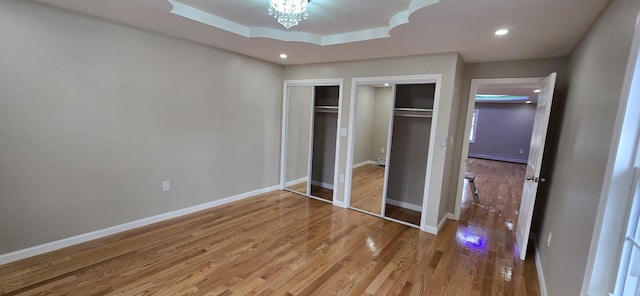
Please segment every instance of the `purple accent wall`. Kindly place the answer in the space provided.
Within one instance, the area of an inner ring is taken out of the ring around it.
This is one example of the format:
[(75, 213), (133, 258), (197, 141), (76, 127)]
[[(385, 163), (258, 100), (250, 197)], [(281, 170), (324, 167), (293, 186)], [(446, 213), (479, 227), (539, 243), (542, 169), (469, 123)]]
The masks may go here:
[(479, 110), (476, 136), (475, 143), (471, 143), (469, 149), (469, 157), (475, 157), (515, 162), (526, 163), (528, 158), (530, 143), (535, 115), (535, 104), (509, 103), (485, 103), (477, 102), (475, 106), (475, 110)]

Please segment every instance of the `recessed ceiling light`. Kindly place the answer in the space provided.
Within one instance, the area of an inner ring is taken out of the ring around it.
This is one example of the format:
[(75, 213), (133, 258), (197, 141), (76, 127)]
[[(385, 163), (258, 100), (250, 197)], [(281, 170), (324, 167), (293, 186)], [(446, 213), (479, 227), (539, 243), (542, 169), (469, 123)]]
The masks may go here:
[(389, 83), (385, 83), (384, 86), (387, 87), (389, 86)]
[(281, 60), (282, 59), (287, 59), (288, 56), (286, 55), (288, 54), (282, 53), (280, 55)]
[(536, 89), (535, 91), (534, 89), (534, 93), (539, 93), (542, 91), (540, 89)]
[(531, 101), (526, 101), (526, 104), (531, 104), (533, 102)]
[(500, 29), (495, 32), (496, 37), (497, 36), (503, 36), (509, 33), (509, 30), (507, 29)]

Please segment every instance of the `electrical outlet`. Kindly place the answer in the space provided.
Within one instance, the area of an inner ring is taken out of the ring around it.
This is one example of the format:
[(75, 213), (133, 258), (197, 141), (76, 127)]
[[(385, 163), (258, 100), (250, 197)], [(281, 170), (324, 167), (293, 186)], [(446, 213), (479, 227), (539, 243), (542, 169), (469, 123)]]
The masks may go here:
[(383, 147), (381, 148), (380, 149), (380, 153), (384, 153), (384, 149), (386, 148)]
[(524, 150), (522, 149), (520, 149), (520, 154), (523, 154), (524, 152)]
[(552, 232), (550, 231), (548, 231), (547, 242), (547, 247), (551, 247), (550, 246), (552, 236)]
[(166, 180), (168, 181), (163, 181), (162, 184), (162, 190), (163, 192), (167, 192), (170, 191), (170, 181)]

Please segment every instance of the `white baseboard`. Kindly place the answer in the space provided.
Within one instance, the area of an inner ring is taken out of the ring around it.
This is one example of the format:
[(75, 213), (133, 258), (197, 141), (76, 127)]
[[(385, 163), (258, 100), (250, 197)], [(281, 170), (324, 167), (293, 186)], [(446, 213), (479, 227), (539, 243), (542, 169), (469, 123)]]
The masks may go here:
[(431, 234), (437, 235), (448, 219), (449, 220), (454, 220), (454, 214), (450, 213), (447, 213), (441, 220), (438, 224), (437, 227), (428, 226), (428, 225), (421, 228), (421, 230)]
[(313, 185), (328, 189), (333, 190), (334, 187), (333, 184), (326, 183), (318, 181), (316, 181), (312, 180), (311, 183)]
[(138, 220), (79, 235), (47, 243), (8, 253), (0, 255), (0, 265), (61, 249), (107, 236), (163, 221), (200, 211), (247, 198), (279, 189), (279, 185), (269, 187), (248, 192), (202, 204)]
[(285, 184), (285, 187), (289, 187), (294, 186), (301, 183), (306, 182), (308, 178), (306, 177), (304, 177), (302, 178), (290, 181)]
[(396, 206), (415, 211), (420, 212), (422, 211), (422, 206), (417, 205), (406, 202), (401, 201), (397, 200), (387, 197), (386, 203)]
[(334, 200), (333, 203), (333, 205), (343, 208), (347, 208), (347, 207), (346, 203), (342, 201)]
[(450, 213), (447, 213), (439, 223), (438, 226), (438, 232), (440, 231), (448, 219), (449, 220), (454, 220), (454, 214)]
[(511, 157), (498, 156), (494, 155), (484, 154), (469, 153), (469, 157), (474, 158), (486, 159), (493, 160), (501, 161), (510, 162), (514, 163), (527, 164), (528, 160), (526, 159), (517, 158)]
[(378, 161), (369, 160), (353, 165), (353, 167), (354, 169), (362, 166), (369, 165), (375, 165), (379, 164), (376, 162)]
[(534, 244), (535, 250), (535, 260), (537, 273), (539, 281), (541, 296), (546, 296), (548, 295), (546, 283), (544, 276), (544, 273), (542, 269), (542, 265), (540, 259), (539, 249), (538, 248), (537, 243)]

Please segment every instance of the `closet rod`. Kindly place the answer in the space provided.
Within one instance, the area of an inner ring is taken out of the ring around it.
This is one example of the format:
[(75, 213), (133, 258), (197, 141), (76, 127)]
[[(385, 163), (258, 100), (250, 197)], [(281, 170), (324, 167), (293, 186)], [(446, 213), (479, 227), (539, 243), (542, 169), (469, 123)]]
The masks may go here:
[(395, 116), (402, 117), (406, 117), (423, 118), (432, 118), (432, 115), (428, 115), (412, 114), (399, 114), (397, 113), (393, 115)]

